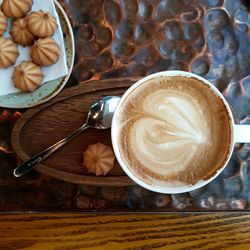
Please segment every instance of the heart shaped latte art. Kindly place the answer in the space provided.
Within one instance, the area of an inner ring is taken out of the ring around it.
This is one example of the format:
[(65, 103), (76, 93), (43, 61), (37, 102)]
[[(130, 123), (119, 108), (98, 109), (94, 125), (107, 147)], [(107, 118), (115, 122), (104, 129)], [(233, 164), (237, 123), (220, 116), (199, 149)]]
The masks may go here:
[(189, 163), (198, 151), (202, 144), (209, 144), (210, 132), (204, 116), (204, 112), (197, 101), (190, 96), (185, 94), (178, 90), (160, 90), (153, 93), (146, 98), (142, 106), (142, 110), (138, 112), (138, 116), (136, 116), (136, 120), (131, 127), (130, 140), (132, 142), (132, 150), (136, 152), (135, 156), (140, 163), (156, 173), (162, 174), (164, 175), (170, 173), (177, 172), (184, 169)]

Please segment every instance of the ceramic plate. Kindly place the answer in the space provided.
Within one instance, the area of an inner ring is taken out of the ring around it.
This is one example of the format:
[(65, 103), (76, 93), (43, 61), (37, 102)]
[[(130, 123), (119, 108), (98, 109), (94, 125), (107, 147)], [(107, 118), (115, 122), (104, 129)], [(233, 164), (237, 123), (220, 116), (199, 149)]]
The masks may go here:
[(47, 101), (55, 96), (60, 92), (67, 82), (71, 73), (73, 67), (75, 51), (74, 37), (70, 22), (65, 12), (59, 3), (56, 0), (55, 3), (56, 9), (58, 13), (61, 25), (64, 36), (64, 41), (66, 53), (66, 57), (68, 69), (68, 75), (46, 83), (33, 92), (32, 93), (26, 92), (21, 92), (0, 96), (0, 107), (15, 108), (27, 108), (38, 105)]

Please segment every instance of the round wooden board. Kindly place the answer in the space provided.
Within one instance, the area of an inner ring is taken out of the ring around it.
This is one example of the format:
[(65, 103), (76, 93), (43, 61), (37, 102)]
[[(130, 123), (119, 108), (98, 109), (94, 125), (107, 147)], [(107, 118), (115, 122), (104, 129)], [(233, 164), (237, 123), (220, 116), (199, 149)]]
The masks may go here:
[[(52, 100), (40, 106), (31, 109), (24, 113), (17, 122), (12, 132), (12, 145), (18, 156), (24, 161), (35, 155), (66, 136), (82, 125), (86, 119), (88, 110), (92, 102), (101, 98), (102, 96), (113, 95), (121, 96), (137, 79), (129, 78), (124, 79), (111, 79), (87, 82), (65, 90)], [(52, 155), (41, 164), (37, 165), (36, 170), (43, 174), (62, 180), (73, 183), (79, 184), (107, 186), (126, 186), (135, 184), (126, 176), (116, 160), (115, 167), (106, 176), (98, 177), (88, 173), (82, 163), (83, 159), (83, 152), (87, 149), (88, 145), (99, 142), (111, 146), (111, 139), (110, 130), (102, 130), (88, 129)]]

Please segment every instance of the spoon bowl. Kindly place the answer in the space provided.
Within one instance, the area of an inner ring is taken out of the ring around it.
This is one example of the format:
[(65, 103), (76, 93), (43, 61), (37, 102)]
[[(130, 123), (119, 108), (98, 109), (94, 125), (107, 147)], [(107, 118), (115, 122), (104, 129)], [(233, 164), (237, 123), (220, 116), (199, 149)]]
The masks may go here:
[(111, 126), (113, 115), (118, 104), (120, 100), (120, 97), (114, 96), (107, 96), (92, 104), (89, 110), (87, 120), (85, 124), (89, 127), (99, 129), (107, 129), (111, 127)]

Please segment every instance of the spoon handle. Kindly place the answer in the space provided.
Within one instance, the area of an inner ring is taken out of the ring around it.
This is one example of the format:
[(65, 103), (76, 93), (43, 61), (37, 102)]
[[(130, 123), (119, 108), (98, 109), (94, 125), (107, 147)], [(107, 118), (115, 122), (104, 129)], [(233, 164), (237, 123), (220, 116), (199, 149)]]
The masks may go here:
[(16, 177), (20, 177), (26, 174), (32, 170), (35, 166), (37, 164), (43, 161), (44, 160), (54, 152), (56, 151), (64, 145), (74, 138), (83, 131), (89, 127), (87, 126), (89, 125), (85, 124), (79, 128), (72, 133), (70, 135), (59, 141), (43, 151), (39, 153), (30, 159), (24, 162), (16, 168), (13, 172), (14, 176)]

